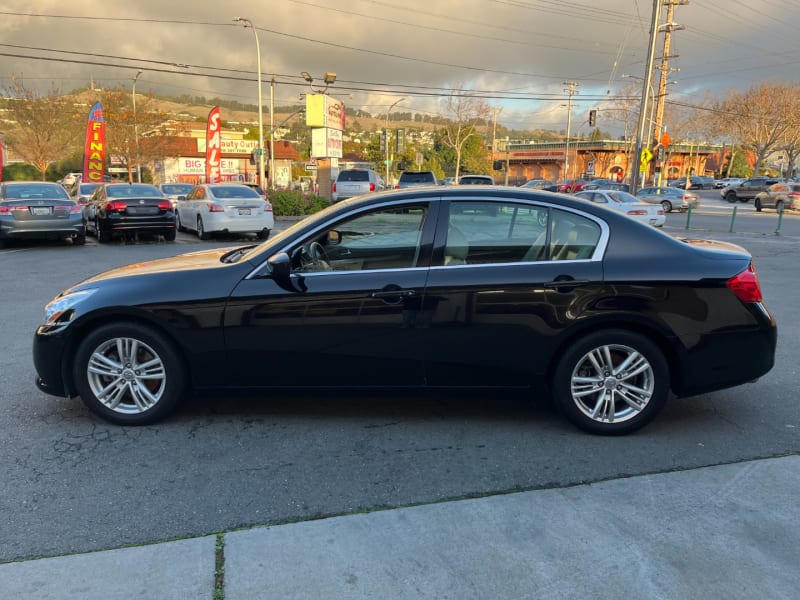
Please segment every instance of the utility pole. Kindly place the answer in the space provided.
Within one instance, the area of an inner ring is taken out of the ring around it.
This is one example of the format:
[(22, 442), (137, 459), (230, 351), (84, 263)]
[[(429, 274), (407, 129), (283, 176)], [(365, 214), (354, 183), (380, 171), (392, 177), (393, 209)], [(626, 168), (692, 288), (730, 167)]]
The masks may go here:
[(670, 72), (669, 63), (669, 58), (677, 58), (677, 55), (670, 57), (671, 37), (672, 32), (685, 28), (680, 25), (676, 25), (673, 21), (675, 5), (688, 5), (688, 0), (665, 0), (664, 4), (667, 6), (667, 13), (666, 20), (663, 26), (665, 32), (662, 59), (661, 58), (660, 76), (658, 92), (656, 99), (656, 109), (655, 120), (653, 124), (653, 146), (657, 145), (661, 133), (666, 92)]
[(639, 188), (639, 172), (641, 167), (642, 147), (647, 117), (647, 102), (652, 81), (652, 74), (655, 57), (655, 51), (659, 25), (659, 19), (662, 0), (654, 0), (653, 4), (649, 48), (642, 90), (636, 141), (634, 153), (630, 183), (630, 193), (635, 195)]
[(581, 84), (573, 81), (565, 81), (563, 85), (568, 86), (563, 90), (568, 93), (568, 111), (566, 137), (565, 149), (564, 174), (564, 179), (569, 180), (569, 144), (571, 129), (572, 96), (578, 93), (575, 88)]

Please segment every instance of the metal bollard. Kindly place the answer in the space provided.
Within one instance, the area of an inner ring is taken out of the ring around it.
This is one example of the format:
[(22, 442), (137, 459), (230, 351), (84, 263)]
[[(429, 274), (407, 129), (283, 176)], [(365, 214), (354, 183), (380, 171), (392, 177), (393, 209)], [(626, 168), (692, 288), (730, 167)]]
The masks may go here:
[(689, 204), (687, 210), (687, 217), (686, 222), (685, 229), (688, 230), (690, 229), (690, 225), (692, 212), (692, 206), (693, 205)]
[(737, 206), (734, 206), (733, 208), (730, 226), (729, 231), (731, 233), (735, 233), (734, 229), (737, 212)]
[(780, 203), (780, 207), (778, 211), (778, 217), (777, 226), (775, 231), (775, 235), (780, 235), (780, 229), (781, 229), (784, 210), (784, 206), (783, 203)]

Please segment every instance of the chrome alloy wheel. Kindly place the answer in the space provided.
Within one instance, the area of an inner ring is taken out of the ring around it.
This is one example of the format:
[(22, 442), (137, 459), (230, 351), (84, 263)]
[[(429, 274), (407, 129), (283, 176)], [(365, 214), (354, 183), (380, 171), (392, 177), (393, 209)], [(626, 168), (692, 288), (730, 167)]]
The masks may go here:
[(90, 356), (87, 367), (87, 380), (93, 394), (102, 405), (115, 412), (125, 414), (138, 414), (153, 408), (162, 398), (167, 383), (166, 370), (161, 358), (150, 346), (134, 338), (121, 337), (107, 340), (97, 347)]
[(648, 360), (635, 349), (625, 345), (610, 344), (597, 347), (584, 355), (577, 363), (572, 373), (570, 386), (572, 398), (578, 409), (589, 418), (600, 423), (624, 422), (637, 416), (648, 404), (653, 397), (655, 389), (655, 380), (653, 368)]

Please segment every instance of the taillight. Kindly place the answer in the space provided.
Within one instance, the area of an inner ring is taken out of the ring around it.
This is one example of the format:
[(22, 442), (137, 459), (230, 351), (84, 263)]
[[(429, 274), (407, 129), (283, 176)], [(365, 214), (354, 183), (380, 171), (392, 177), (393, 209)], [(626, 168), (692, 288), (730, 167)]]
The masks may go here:
[(213, 213), (218, 212), (224, 212), (224, 208), (220, 205), (213, 203), (208, 203), (209, 212)]
[(124, 201), (111, 201), (106, 204), (106, 210), (110, 212), (121, 212), (126, 210), (127, 206)]
[(638, 209), (636, 210), (631, 210), (627, 211), (628, 216), (629, 215), (646, 215), (649, 213), (645, 210)]
[(79, 203), (75, 205), (70, 207), (70, 213), (72, 214), (81, 213), (82, 211), (82, 207)]
[(337, 187), (335, 181), (332, 185), (332, 192), (336, 192), (337, 191)]
[(665, 213), (663, 209), (662, 207), (662, 209), (658, 209), (657, 212), (658, 215), (664, 215)]
[(172, 210), (173, 207), (171, 202), (168, 200), (164, 201), (159, 202), (158, 207), (161, 210)]
[(800, 192), (791, 192), (787, 194), (789, 197), (796, 198), (800, 198)]
[(372, 183), (372, 181), (369, 185), (369, 190), (370, 192), (374, 192), (376, 188), (375, 183)]
[(264, 211), (267, 212), (273, 212), (273, 207), (269, 201), (266, 201)]
[(727, 287), (743, 302), (749, 303), (762, 302), (762, 295), (758, 278), (755, 269), (754, 264), (751, 262), (748, 268), (726, 282)]
[(10, 212), (10, 207), (8, 206), (0, 206), (0, 214), (9, 214)]
[(399, 185), (400, 184), (396, 184), (394, 187), (394, 189), (401, 189)]

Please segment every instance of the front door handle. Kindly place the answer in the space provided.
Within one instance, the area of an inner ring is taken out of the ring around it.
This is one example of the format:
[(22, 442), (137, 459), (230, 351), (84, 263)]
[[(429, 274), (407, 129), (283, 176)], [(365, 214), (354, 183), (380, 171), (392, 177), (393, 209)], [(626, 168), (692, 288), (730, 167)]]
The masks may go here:
[(371, 297), (376, 299), (391, 298), (403, 298), (412, 297), (416, 295), (415, 291), (411, 289), (399, 289), (386, 289), (379, 291), (371, 293)]
[(552, 281), (544, 283), (543, 287), (547, 289), (555, 289), (558, 291), (565, 291), (579, 287), (580, 287), (590, 284), (589, 280), (579, 280), (573, 279), (567, 276), (560, 276)]

